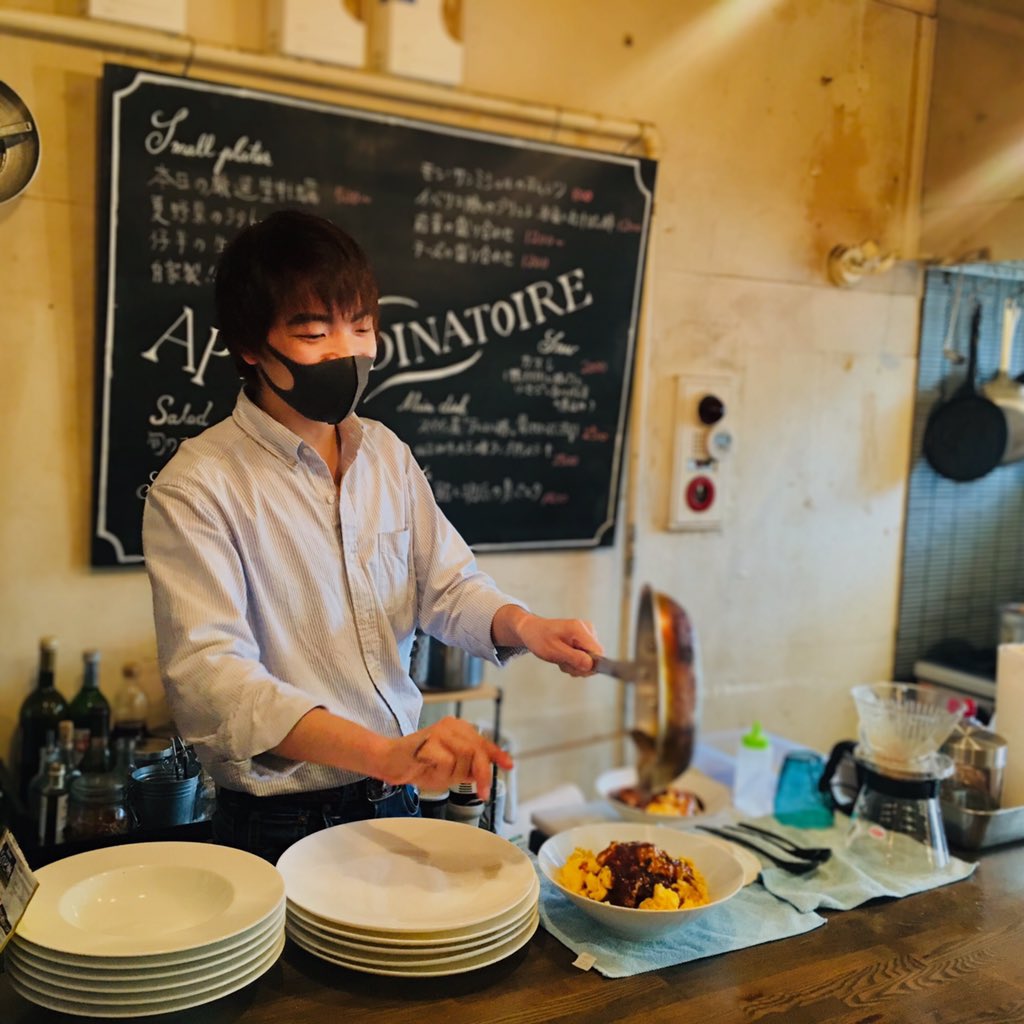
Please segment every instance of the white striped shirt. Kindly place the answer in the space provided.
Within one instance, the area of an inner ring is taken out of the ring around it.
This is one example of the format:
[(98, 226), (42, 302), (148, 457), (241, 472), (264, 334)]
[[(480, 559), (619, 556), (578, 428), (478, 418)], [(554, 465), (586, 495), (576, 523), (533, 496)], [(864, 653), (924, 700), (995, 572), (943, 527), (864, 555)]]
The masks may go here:
[(355, 781), (359, 774), (267, 754), (309, 710), (320, 706), (383, 735), (395, 737), (417, 730), (422, 698), (407, 671), (415, 627), (499, 665), (514, 651), (494, 649), (490, 631), (494, 614), (503, 604), (521, 604), (498, 590), (489, 576), (478, 570), (471, 551), (437, 506), (429, 485), (408, 448), (384, 424), (351, 416), (341, 426), (347, 464), (339, 490), (320, 454), (241, 393), (232, 416), (183, 443), (149, 490), (143, 524), (144, 555), (152, 587), (159, 663), (175, 725), (219, 785), (260, 795), (316, 790)]

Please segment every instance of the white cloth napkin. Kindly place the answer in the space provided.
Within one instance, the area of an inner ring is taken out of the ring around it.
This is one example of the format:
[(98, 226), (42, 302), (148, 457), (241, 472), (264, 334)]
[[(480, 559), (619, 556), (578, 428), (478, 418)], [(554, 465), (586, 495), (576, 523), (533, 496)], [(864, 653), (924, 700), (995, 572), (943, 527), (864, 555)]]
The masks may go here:
[(594, 959), (593, 967), (606, 977), (626, 977), (804, 933), (825, 923), (825, 918), (815, 913), (801, 913), (768, 893), (757, 883), (751, 884), (724, 903), (709, 909), (675, 931), (658, 939), (631, 940), (611, 933), (576, 907), (571, 900), (538, 870), (541, 883), (540, 911), (543, 928), (576, 954), (590, 954)]
[(819, 909), (849, 910), (877, 897), (900, 897), (946, 885), (970, 876), (977, 866), (952, 856), (944, 869), (921, 869), (921, 843), (907, 836), (891, 833), (891, 854), (883, 859), (881, 845), (878, 856), (865, 856), (845, 849), (850, 819), (837, 814), (835, 826), (825, 829), (799, 829), (781, 825), (774, 817), (766, 816), (751, 823), (785, 836), (802, 846), (822, 846), (832, 848), (832, 857), (815, 871), (805, 875), (794, 875), (765, 861), (761, 876), (764, 888), (803, 913)]

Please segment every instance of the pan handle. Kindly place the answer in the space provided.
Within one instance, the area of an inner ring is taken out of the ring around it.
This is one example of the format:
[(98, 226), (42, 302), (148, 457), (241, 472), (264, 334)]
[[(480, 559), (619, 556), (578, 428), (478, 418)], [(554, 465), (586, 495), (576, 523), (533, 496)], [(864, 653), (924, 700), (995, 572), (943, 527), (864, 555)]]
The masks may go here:
[(594, 660), (593, 671), (599, 674), (612, 676), (626, 682), (636, 682), (640, 674), (638, 665), (633, 662), (620, 661), (597, 655), (588, 652)]

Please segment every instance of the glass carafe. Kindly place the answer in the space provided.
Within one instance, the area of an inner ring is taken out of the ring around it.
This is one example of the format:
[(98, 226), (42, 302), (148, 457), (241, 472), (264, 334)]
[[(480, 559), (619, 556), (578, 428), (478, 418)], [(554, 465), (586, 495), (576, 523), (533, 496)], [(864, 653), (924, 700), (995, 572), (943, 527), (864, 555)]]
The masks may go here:
[(846, 842), (847, 849), (859, 859), (909, 874), (927, 873), (944, 868), (950, 860), (938, 795), (946, 765), (937, 757), (933, 773), (915, 776), (897, 777), (861, 760), (862, 782), (852, 813), (850, 830)]

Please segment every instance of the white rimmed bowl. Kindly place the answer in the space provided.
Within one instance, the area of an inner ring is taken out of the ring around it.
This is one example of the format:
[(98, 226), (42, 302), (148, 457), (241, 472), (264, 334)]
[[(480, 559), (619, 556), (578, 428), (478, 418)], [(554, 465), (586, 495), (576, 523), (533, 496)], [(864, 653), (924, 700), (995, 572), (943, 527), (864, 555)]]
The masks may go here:
[(624, 788), (637, 785), (637, 774), (635, 767), (628, 766), (605, 771), (595, 780), (596, 792), (626, 821), (676, 828), (692, 827), (731, 807), (731, 793), (728, 787), (692, 767), (670, 784), (670, 788), (692, 792), (701, 799), (705, 809), (701, 813), (687, 816), (654, 814), (634, 807), (616, 798), (614, 794)]
[(139, 968), (181, 960), (193, 960), (223, 949), (222, 943), (268, 920), (284, 901), (286, 884), (274, 866), (247, 852), (210, 844), (173, 841), (136, 843), (84, 852), (51, 863), (35, 871), (39, 886), (20, 923), (16, 939), (47, 953), (51, 958), (87, 966), (123, 966), (126, 961)]
[[(612, 932), (633, 939), (650, 939), (669, 933), (690, 923), (707, 910), (728, 900), (740, 890), (744, 883), (744, 870), (739, 861), (721, 845), (689, 832), (658, 826), (608, 823), (579, 826), (553, 836), (544, 843), (538, 853), (538, 862), (544, 875), (582, 911)], [(707, 882), (709, 902), (703, 906), (666, 910), (644, 910), (620, 907), (591, 900), (562, 886), (557, 877), (561, 869), (576, 848), (590, 849), (595, 855), (614, 842), (638, 842), (650, 842), (675, 858), (685, 857), (691, 861)]]

